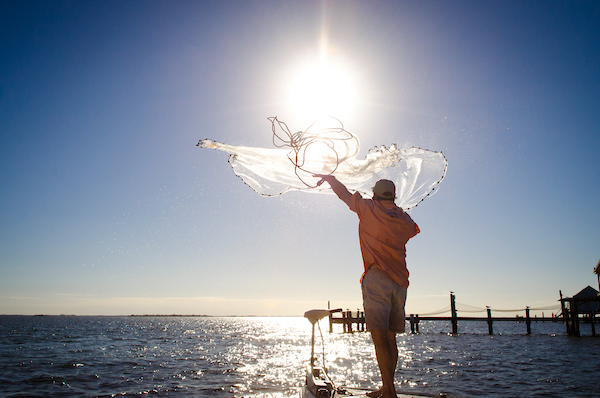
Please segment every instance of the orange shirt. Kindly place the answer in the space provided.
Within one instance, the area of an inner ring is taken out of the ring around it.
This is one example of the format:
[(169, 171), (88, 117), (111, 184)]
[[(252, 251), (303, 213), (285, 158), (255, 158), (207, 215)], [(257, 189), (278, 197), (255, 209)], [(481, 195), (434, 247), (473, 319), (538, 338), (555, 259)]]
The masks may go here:
[(391, 200), (377, 201), (370, 199), (365, 199), (356, 191), (350, 201), (350, 209), (358, 214), (359, 220), (359, 237), (365, 272), (374, 265), (385, 272), (397, 283), (406, 288), (410, 285), (408, 281), (409, 273), (405, 262), (406, 252), (405, 246), (408, 240), (420, 232), (416, 222)]

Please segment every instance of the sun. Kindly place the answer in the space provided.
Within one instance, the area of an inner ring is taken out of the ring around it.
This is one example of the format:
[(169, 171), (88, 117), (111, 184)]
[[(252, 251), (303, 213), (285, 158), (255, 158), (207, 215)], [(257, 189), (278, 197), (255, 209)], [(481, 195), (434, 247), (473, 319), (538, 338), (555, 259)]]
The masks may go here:
[(339, 118), (343, 118), (355, 111), (358, 100), (358, 86), (356, 76), (348, 65), (325, 60), (321, 60), (313, 64), (307, 63), (298, 67), (293, 74), (290, 84), (289, 101), (293, 112), (302, 118), (314, 119), (325, 116), (333, 116)]

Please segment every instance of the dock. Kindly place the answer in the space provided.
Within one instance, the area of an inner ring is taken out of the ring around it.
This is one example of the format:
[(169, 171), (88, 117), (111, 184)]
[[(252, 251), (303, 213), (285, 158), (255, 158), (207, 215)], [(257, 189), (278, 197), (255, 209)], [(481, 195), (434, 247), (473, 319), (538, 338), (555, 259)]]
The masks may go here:
[(333, 316), (333, 314), (329, 316), (329, 332), (332, 333), (333, 331), (333, 324), (341, 324), (343, 329), (343, 333), (351, 333), (355, 331), (366, 331), (366, 322), (364, 312), (358, 310), (355, 312), (349, 310), (345, 311), (340, 310), (333, 310), (340, 313), (340, 316)]
[[(577, 309), (579, 304), (599, 300), (600, 298), (587, 298), (583, 299), (571, 298), (563, 298), (561, 293), (561, 314), (548, 317), (531, 316), (531, 311), (543, 309), (526, 307), (520, 310), (495, 310), (515, 312), (522, 311), (523, 315), (519, 315), (511, 317), (501, 316), (493, 316), (493, 310), (487, 306), (485, 310), (487, 316), (481, 317), (458, 316), (454, 292), (450, 292), (450, 309), (446, 312), (450, 312), (450, 316), (434, 316), (437, 314), (411, 314), (405, 318), (410, 324), (410, 334), (419, 333), (419, 322), (424, 321), (440, 321), (449, 322), (451, 326), (451, 334), (459, 334), (459, 322), (487, 322), (489, 336), (494, 334), (494, 324), (498, 322), (518, 322), (524, 324), (524, 332), (529, 336), (532, 332), (532, 324), (536, 322), (560, 322), (565, 324), (568, 336), (579, 336), (579, 324), (580, 320), (591, 323), (592, 335), (596, 337), (595, 324), (595, 313), (579, 315)], [(365, 332), (367, 328), (364, 311), (358, 310), (354, 311), (338, 309), (334, 311), (340, 315), (330, 314), (329, 319), (329, 332), (333, 332), (334, 325), (342, 325), (342, 333)], [(544, 308), (547, 309), (559, 309), (559, 305)]]

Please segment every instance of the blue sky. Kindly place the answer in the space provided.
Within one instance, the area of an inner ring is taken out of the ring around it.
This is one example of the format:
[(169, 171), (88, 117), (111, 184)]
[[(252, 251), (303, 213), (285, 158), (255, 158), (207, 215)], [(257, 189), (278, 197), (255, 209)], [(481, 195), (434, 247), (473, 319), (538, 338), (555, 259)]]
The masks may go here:
[[(355, 309), (361, 306), (359, 279), (362, 267), (357, 234), (357, 218), (335, 196), (294, 192), (271, 198), (260, 197), (233, 174), (225, 153), (195, 147), (199, 139), (209, 138), (234, 145), (272, 148), (269, 116), (277, 116), (295, 131), (306, 129), (320, 111), (336, 117), (362, 142), (360, 158), (372, 147), (396, 143), (401, 149), (415, 146), (443, 152), (450, 165), (437, 193), (409, 212), (423, 232), (408, 243), (408, 263), (411, 274), (407, 312), (428, 313), (447, 306), (449, 291), (455, 291), (459, 304), (506, 309), (555, 305), (560, 291), (571, 296), (588, 285), (599, 288), (592, 270), (600, 258), (599, 159), (600, 135), (600, 6), (597, 2), (511, 1), (398, 2), (314, 1), (101, 1), (4, 1), (0, 11), (0, 314), (124, 314), (297, 315), (310, 308), (331, 306)], [(342, 84), (316, 96), (329, 99), (315, 109), (315, 96), (299, 98), (298, 87), (312, 87), (304, 76), (324, 58)]]

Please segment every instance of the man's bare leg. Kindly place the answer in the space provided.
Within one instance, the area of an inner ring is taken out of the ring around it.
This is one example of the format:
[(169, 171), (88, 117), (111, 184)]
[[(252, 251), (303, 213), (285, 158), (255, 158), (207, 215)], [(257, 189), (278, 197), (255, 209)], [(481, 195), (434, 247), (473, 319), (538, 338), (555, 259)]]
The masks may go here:
[(377, 391), (366, 394), (372, 398), (376, 397), (391, 398), (396, 398), (396, 393), (394, 383), (394, 377), (397, 365), (398, 357), (398, 350), (396, 342), (396, 337), (394, 332), (387, 330), (372, 330), (371, 333), (372, 338), (375, 348), (376, 356), (380, 371), (382, 380), (382, 388)]

